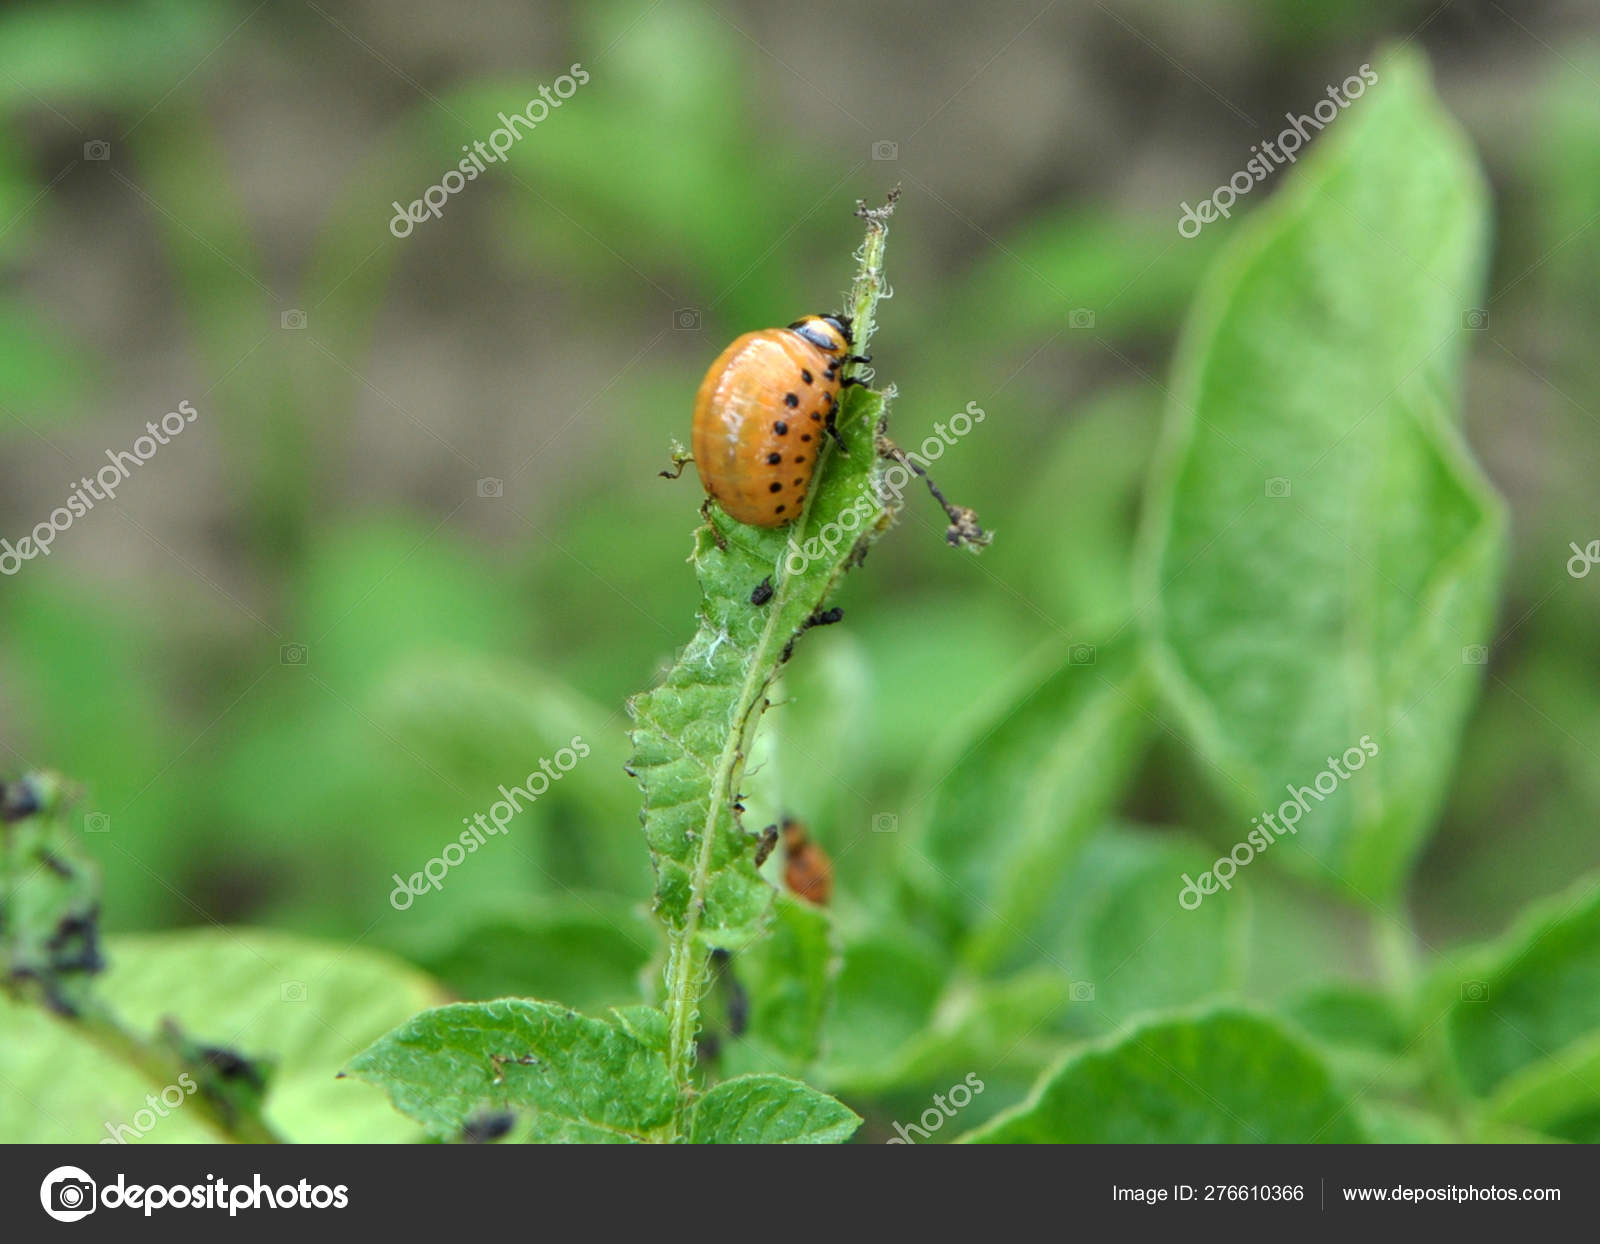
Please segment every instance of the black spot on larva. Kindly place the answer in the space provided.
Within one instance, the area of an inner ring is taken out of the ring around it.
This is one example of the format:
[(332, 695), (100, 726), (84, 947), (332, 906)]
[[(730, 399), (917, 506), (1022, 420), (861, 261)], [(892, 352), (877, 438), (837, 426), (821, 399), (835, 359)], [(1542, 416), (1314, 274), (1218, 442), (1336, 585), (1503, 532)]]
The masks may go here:
[(780, 514), (784, 513), (787, 507), (781, 504), (776, 507), (775, 513)]
[(798, 487), (803, 486), (804, 482), (805, 482), (803, 478), (796, 478), (794, 481), (795, 486)]
[(767, 462), (772, 465), (776, 465), (780, 463), (782, 459), (781, 453), (773, 452), (768, 455)]
[(785, 405), (791, 408), (797, 407), (799, 403), (799, 399), (797, 394), (791, 392), (787, 394), (784, 399)]
[(809, 442), (812, 438), (808, 432), (807, 434), (802, 434), (800, 439), (804, 442)]
[(810, 416), (811, 420), (820, 422), (823, 419), (820, 413), (813, 412)]
[(796, 464), (803, 464), (807, 459), (802, 455), (798, 455), (800, 456), (796, 456), (794, 460)]
[(781, 492), (782, 488), (781, 483), (775, 482), (769, 486), (769, 491), (773, 493)]
[(801, 374), (803, 383), (809, 385), (813, 383), (814, 378), (811, 372), (807, 369), (802, 369)]
[(827, 409), (831, 407), (833, 403), (833, 396), (829, 393), (823, 393), (822, 398), (824, 409)]
[(781, 420), (774, 423), (773, 428), (774, 432), (779, 435), (786, 435), (789, 429), (788, 424)]

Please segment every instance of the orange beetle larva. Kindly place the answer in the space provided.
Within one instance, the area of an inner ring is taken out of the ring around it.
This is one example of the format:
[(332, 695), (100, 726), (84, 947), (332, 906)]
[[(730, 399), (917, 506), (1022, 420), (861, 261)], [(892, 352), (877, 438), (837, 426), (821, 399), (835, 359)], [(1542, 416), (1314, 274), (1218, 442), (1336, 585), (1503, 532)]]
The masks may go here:
[(789, 890), (799, 896), (819, 905), (826, 905), (831, 897), (833, 882), (833, 871), (831, 861), (821, 847), (811, 840), (803, 826), (793, 819), (786, 819), (781, 830), (785, 854), (784, 883)]
[(790, 523), (802, 512), (825, 432), (840, 440), (834, 424), (841, 387), (859, 381), (840, 379), (845, 364), (868, 360), (852, 354), (851, 320), (841, 315), (811, 315), (785, 327), (742, 334), (712, 364), (698, 390), (693, 413), (692, 452), (704, 489), (732, 519), (768, 529)]

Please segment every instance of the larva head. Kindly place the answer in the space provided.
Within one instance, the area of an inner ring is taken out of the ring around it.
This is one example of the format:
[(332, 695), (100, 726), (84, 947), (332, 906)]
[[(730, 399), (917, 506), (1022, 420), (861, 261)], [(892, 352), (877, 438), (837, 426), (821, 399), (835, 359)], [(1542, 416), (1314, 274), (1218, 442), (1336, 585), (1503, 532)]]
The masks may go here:
[(788, 329), (795, 332), (830, 357), (843, 357), (849, 353), (853, 342), (851, 321), (849, 317), (837, 314), (807, 316), (788, 325)]

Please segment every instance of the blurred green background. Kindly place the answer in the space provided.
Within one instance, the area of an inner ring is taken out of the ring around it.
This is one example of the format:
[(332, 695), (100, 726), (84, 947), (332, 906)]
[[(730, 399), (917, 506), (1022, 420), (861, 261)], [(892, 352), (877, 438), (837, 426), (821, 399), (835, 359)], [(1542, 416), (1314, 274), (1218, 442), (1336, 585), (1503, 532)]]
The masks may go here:
[[(787, 682), (783, 798), (837, 858), (842, 912), (886, 902), (896, 818), (915, 814), (907, 787), (940, 732), (1048, 642), (1106, 643), (1129, 612), (1128, 561), (1176, 333), (1201, 271), (1238, 220), (1180, 239), (1177, 204), (1206, 197), (1268, 135), (1392, 39), (1420, 45), (1491, 176), (1497, 212), (1491, 286), (1468, 370), (1466, 435), (1513, 512), (1512, 557), (1485, 691), (1470, 720), (1451, 798), (1409, 892), (1419, 935), (1431, 949), (1499, 932), (1517, 910), (1600, 863), (1599, 581), (1568, 577), (1569, 544), (1598, 538), (1595, 335), (1600, 329), (1600, 15), (1581, 3), (1216, 0), (911, 5), (251, 3), (118, 1), (8, 5), (0, 19), (0, 537), (23, 536), (89, 471), (184, 399), (200, 413), (185, 433), (0, 588), (0, 769), (54, 768), (83, 782), (84, 842), (105, 868), (105, 924), (115, 933), (217, 923), (263, 925), (401, 951), (468, 996), (533, 991), (582, 1006), (619, 1000), (655, 945), (627, 913), (649, 897), (650, 875), (625, 758), (625, 696), (649, 685), (692, 632), (696, 585), (685, 561), (701, 490), (658, 478), (707, 363), (734, 334), (839, 305), (860, 233), (850, 209), (903, 182), (875, 353), (878, 381), (899, 386), (891, 430), (907, 444), (973, 401), (988, 418), (936, 468), (945, 492), (978, 510), (998, 542), (976, 561), (943, 546), (943, 518), (923, 496), (841, 597), (847, 624), (809, 638)], [(537, 757), (581, 731), (597, 756), (408, 913), (391, 908), (392, 874), (414, 872)], [(578, 61), (592, 80), (403, 241), (387, 223), (500, 122)], [(1179, 748), (1158, 738), (1121, 813), (1146, 826), (1183, 826), (1224, 847), (1239, 837)], [(589, 952), (538, 961), (515, 939), (527, 918), (560, 922)], [(1254, 889), (1264, 946), (1276, 912), (1322, 910), (1300, 887), (1264, 877)], [(1332, 935), (1322, 971), (1366, 974), (1365, 947)]]

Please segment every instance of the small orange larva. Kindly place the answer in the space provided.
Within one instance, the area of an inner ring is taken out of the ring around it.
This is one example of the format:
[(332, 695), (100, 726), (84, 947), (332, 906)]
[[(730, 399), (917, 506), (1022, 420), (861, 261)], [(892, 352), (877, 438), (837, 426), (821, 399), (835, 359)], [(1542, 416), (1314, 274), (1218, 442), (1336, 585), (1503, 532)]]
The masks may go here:
[(834, 423), (841, 388), (860, 381), (840, 379), (845, 364), (868, 360), (852, 353), (852, 321), (841, 315), (811, 315), (781, 329), (768, 329), (741, 335), (712, 364), (698, 390), (693, 413), (692, 452), (704, 488), (732, 519), (769, 529), (791, 523), (802, 510), (825, 433), (839, 439)]
[(784, 883), (791, 892), (818, 905), (826, 905), (831, 897), (833, 882), (832, 862), (822, 848), (810, 839), (804, 827), (794, 819), (786, 819), (781, 830), (785, 854)]

